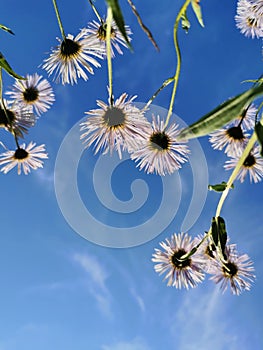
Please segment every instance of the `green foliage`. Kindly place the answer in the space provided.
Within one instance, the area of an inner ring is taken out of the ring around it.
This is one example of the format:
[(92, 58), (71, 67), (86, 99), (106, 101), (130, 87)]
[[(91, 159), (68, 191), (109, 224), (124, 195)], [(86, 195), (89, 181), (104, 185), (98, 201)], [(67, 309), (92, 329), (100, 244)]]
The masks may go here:
[(4, 25), (0, 24), (0, 29), (1, 29), (13, 35), (14, 35), (13, 31), (9, 28)]
[(11, 67), (6, 60), (2, 53), (0, 51), (0, 67), (4, 69), (7, 73), (15, 78), (20, 79), (24, 79), (24, 78), (20, 76), (13, 71)]
[(260, 153), (263, 158), (263, 124), (262, 126), (261, 122), (258, 122), (255, 126), (255, 130), (259, 144), (261, 145), (261, 151)]
[(227, 240), (227, 234), (226, 230), (225, 223), (224, 219), (222, 217), (218, 216), (219, 217), (213, 217), (212, 221), (212, 225), (211, 225), (213, 241), (215, 245), (216, 246), (220, 248), (223, 254), (224, 254), (224, 252)]
[[(227, 183), (224, 181), (222, 181), (221, 184), (212, 185), (208, 185), (208, 189), (211, 191), (214, 190), (212, 191), (218, 192), (222, 192), (226, 189)], [(233, 183), (231, 186), (232, 190), (234, 187)]]
[(188, 127), (182, 130), (178, 136), (178, 140), (189, 139), (206, 135), (220, 128), (240, 115), (245, 107), (249, 105), (255, 98), (263, 94), (263, 84), (255, 86), (244, 92), (226, 101)]
[(182, 16), (181, 19), (181, 23), (182, 27), (186, 32), (187, 34), (188, 32), (188, 31), (190, 28), (190, 23), (187, 17), (186, 11), (185, 11)]
[(202, 27), (204, 27), (204, 23), (203, 23), (201, 7), (199, 3), (200, 3), (200, 0), (192, 0), (191, 3), (193, 10), (199, 23)]
[(119, 5), (118, 0), (107, 0), (108, 5), (111, 7), (114, 19), (118, 28), (122, 34), (130, 49), (131, 49), (131, 45), (128, 38), (125, 27), (125, 24), (121, 9)]

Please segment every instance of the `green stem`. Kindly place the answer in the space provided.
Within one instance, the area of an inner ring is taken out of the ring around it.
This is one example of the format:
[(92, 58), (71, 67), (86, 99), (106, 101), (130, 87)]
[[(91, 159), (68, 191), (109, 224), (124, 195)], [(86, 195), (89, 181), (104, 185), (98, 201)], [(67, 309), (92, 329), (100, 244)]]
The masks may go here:
[(63, 40), (67, 39), (66, 38), (66, 37), (62, 23), (60, 15), (58, 9), (57, 5), (56, 0), (51, 0), (53, 1), (53, 5), (56, 13), (56, 15), (58, 22), (62, 37), (63, 37)]
[[(220, 216), (221, 211), (222, 207), (231, 187), (237, 176), (245, 160), (249, 154), (253, 147), (257, 139), (256, 132), (254, 131), (251, 137), (240, 158), (228, 180), (225, 190), (223, 191), (217, 206), (216, 213), (216, 217)], [(262, 117), (260, 122), (263, 122), (263, 115)]]
[(3, 92), (2, 75), (2, 67), (0, 67), (0, 95), (1, 105), (4, 111), (6, 118), (11, 130), (12, 135), (14, 136), (17, 147), (19, 148), (19, 146), (17, 136), (13, 128), (13, 126), (11, 120), (9, 119), (8, 112), (7, 112), (3, 97)]
[(107, 14), (107, 18), (106, 23), (107, 24), (106, 31), (106, 45), (107, 57), (108, 73), (109, 91), (109, 95), (110, 103), (112, 106), (113, 102), (113, 96), (112, 69), (111, 47), (111, 26), (113, 18), (112, 10), (110, 6), (108, 6)]
[(185, 12), (191, 1), (192, 0), (186, 0), (182, 7), (181, 8), (176, 18), (174, 26), (174, 33), (173, 31), (174, 37), (174, 44), (176, 52), (177, 60), (177, 65), (175, 74), (173, 80), (174, 80), (174, 84), (168, 112), (164, 128), (166, 128), (169, 122), (171, 116), (177, 89), (178, 83), (181, 67), (181, 56), (180, 49), (178, 41), (178, 28), (180, 20), (182, 16)]
[(88, 0), (96, 16), (101, 23), (103, 22), (103, 21), (96, 8), (94, 5), (93, 1), (92, 0)]
[(160, 92), (174, 80), (173, 76), (172, 78), (169, 78), (165, 80), (161, 86), (152, 96), (147, 103), (144, 108), (144, 110), (146, 110), (157, 96)]

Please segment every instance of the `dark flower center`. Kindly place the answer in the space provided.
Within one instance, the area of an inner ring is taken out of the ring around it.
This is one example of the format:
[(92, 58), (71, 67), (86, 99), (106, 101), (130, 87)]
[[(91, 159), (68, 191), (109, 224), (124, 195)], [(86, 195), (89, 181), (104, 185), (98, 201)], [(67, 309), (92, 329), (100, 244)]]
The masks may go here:
[(175, 252), (174, 253), (171, 258), (172, 263), (175, 267), (179, 269), (183, 269), (191, 265), (191, 260), (192, 259), (188, 258), (184, 260), (180, 260), (181, 257), (186, 254), (186, 251), (184, 249), (180, 249)]
[[(0, 125), (6, 126), (10, 123), (11, 125), (15, 119), (15, 114), (11, 111), (7, 109), (6, 112), (4, 109), (0, 108)], [(6, 114), (7, 112), (7, 116)]]
[(246, 158), (243, 164), (244, 166), (249, 168), (254, 166), (256, 164), (256, 160), (254, 156), (251, 154), (249, 154)]
[(238, 272), (238, 268), (237, 268), (236, 264), (235, 264), (231, 262), (227, 262), (227, 263), (223, 265), (222, 269), (224, 274), (225, 274), (225, 276), (230, 278), (234, 277), (237, 273)]
[(233, 126), (235, 127), (230, 127), (227, 131), (227, 135), (231, 138), (237, 140), (242, 140), (244, 139), (244, 135), (243, 132), (241, 128), (241, 126)]
[(39, 93), (38, 89), (37, 89), (34, 87), (29, 87), (27, 88), (26, 88), (24, 92), (23, 93), (23, 94), (25, 101), (30, 102), (36, 101), (38, 99)]
[(14, 158), (20, 160), (24, 159), (28, 157), (28, 152), (22, 148), (18, 148), (15, 152), (14, 154)]
[(70, 39), (66, 38), (66, 39), (62, 41), (60, 51), (61, 49), (61, 54), (66, 58), (77, 55), (79, 52), (81, 47), (79, 43)]
[(169, 148), (170, 140), (166, 133), (164, 132), (156, 132), (151, 135), (150, 140), (152, 144), (153, 147), (159, 149), (165, 150)]
[(111, 107), (109, 108), (108, 108), (103, 117), (106, 124), (110, 127), (118, 127), (123, 125), (125, 121), (125, 115), (122, 110), (116, 107)]
[[(97, 37), (101, 40), (105, 41), (106, 39), (107, 23), (102, 23), (99, 28), (97, 33)], [(112, 38), (115, 37), (115, 31), (111, 26), (111, 36)]]

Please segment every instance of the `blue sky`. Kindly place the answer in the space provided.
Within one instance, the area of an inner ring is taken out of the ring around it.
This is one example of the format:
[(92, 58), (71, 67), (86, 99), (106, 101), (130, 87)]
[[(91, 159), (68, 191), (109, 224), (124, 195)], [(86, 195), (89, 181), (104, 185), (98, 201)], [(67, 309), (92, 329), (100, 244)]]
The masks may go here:
[[(263, 263), (261, 249), (262, 243), (262, 184), (237, 183), (224, 205), (222, 214), (226, 221), (231, 241), (237, 243), (240, 252), (248, 254), (254, 262), (257, 279), (250, 292), (244, 292), (240, 297), (232, 296), (228, 291), (223, 295), (213, 283), (207, 279), (195, 289), (186, 291), (168, 287), (154, 271), (151, 256), (160, 241), (180, 230), (190, 204), (193, 187), (192, 170), (188, 164), (176, 176), (166, 179), (171, 187), (171, 195), (165, 202), (162, 220), (167, 223), (167, 227), (151, 240), (135, 247), (119, 249), (102, 246), (81, 237), (67, 222), (61, 212), (56, 196), (54, 185), (55, 160), (64, 137), (84, 116), (84, 112), (96, 107), (96, 99), (107, 100), (107, 65), (103, 62), (87, 82), (81, 81), (75, 86), (52, 85), (56, 96), (56, 102), (50, 111), (42, 116), (26, 138), (26, 142), (45, 143), (50, 157), (43, 168), (27, 176), (18, 176), (15, 171), (1, 177), (1, 233), (0, 274), (1, 278), (0, 307), (0, 350), (62, 349), (67, 350), (155, 350), (159, 349), (178, 350), (210, 349), (217, 350), (229, 349), (233, 350), (262, 349), (262, 315)], [(228, 98), (246, 89), (245, 79), (256, 78), (262, 74), (261, 41), (246, 38), (236, 29), (234, 19), (237, 2), (202, 0), (205, 28), (200, 27), (189, 8), (191, 27), (187, 35), (180, 29), (179, 36), (182, 53), (182, 71), (174, 111), (185, 123), (190, 124)], [(138, 95), (137, 102), (146, 102), (163, 81), (175, 73), (175, 55), (172, 39), (172, 27), (181, 2), (169, 0), (161, 2), (154, 0), (136, 4), (141, 15), (160, 46), (160, 53), (156, 52), (138, 25), (126, 2), (121, 2), (125, 19), (133, 31), (132, 41), (134, 53), (125, 50), (123, 56), (117, 56), (113, 61), (113, 84), (115, 97), (126, 91), (129, 95)], [(120, 162), (114, 171), (111, 184), (115, 199), (108, 193), (101, 193), (107, 203), (100, 203), (92, 186), (94, 182), (93, 171), (98, 161), (105, 161), (88, 150), (81, 156), (78, 172), (78, 189), (84, 204), (98, 221), (112, 228), (136, 226), (151, 218), (161, 203), (162, 181), (158, 176), (151, 176), (139, 171), (130, 160)], [(37, 73), (47, 77), (46, 72), (38, 68), (60, 35), (51, 1), (31, 1), (23, 2), (10, 0), (2, 2), (0, 22), (12, 28), (15, 37), (0, 31), (0, 49), (16, 72), (22, 75)], [(57, 0), (66, 33), (75, 34), (91, 20), (95, 19), (87, 1), (64, 2)], [(217, 183), (227, 179), (228, 175), (222, 167), (226, 159), (222, 153), (213, 151), (206, 137), (199, 139), (207, 162), (209, 183)], [(208, 229), (219, 198), (218, 194), (209, 191), (201, 214), (188, 232), (194, 236)], [(134, 202), (139, 191), (145, 191), (145, 204), (134, 213), (120, 213), (106, 207), (112, 205), (120, 209), (118, 201), (132, 201), (131, 183), (137, 179), (141, 179), (134, 188)], [(163, 108), (168, 108), (171, 88), (167, 87), (153, 102)], [(108, 179), (107, 166), (103, 162), (96, 178), (99, 189)], [(1, 140), (12, 147), (12, 140), (2, 130)], [(14, 81), (4, 73), (4, 91)], [(175, 217), (169, 222), (169, 209), (177, 207)], [(98, 9), (105, 12), (105, 2), (97, 0)], [(102, 234), (92, 226), (86, 230), (98, 235)], [(73, 143), (69, 161), (76, 149)]]

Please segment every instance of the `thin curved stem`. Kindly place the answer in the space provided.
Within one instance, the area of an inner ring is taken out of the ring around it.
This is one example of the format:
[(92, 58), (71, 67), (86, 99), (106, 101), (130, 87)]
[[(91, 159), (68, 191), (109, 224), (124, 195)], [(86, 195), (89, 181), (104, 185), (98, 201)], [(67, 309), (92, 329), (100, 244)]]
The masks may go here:
[(99, 14), (92, 0), (88, 0), (96, 16), (101, 23), (103, 22), (103, 20)]
[(53, 5), (56, 13), (56, 15), (58, 22), (62, 37), (63, 37), (63, 40), (67, 39), (66, 38), (66, 37), (62, 23), (61, 19), (57, 5), (56, 0), (51, 0), (53, 1)]
[(180, 20), (182, 16), (191, 2), (191, 0), (186, 0), (182, 7), (181, 8), (176, 18), (174, 26), (174, 33), (173, 31), (174, 37), (174, 44), (177, 58), (177, 62), (176, 71), (173, 80), (174, 80), (174, 84), (171, 98), (169, 107), (164, 128), (166, 128), (169, 122), (172, 112), (176, 93), (178, 84), (179, 77), (181, 69), (181, 54), (179, 45), (178, 40), (178, 28)]
[(106, 31), (106, 45), (107, 57), (108, 73), (109, 91), (109, 95), (110, 103), (112, 106), (113, 102), (113, 92), (112, 73), (112, 68), (111, 49), (111, 26), (113, 18), (112, 10), (110, 6), (108, 6), (107, 14), (107, 18), (106, 23), (107, 24)]
[[(231, 187), (237, 176), (245, 160), (249, 154), (253, 147), (257, 139), (256, 132), (254, 131), (238, 162), (231, 175), (230, 176), (226, 186), (225, 190), (223, 191), (217, 206), (216, 213), (216, 217), (220, 216), (221, 211), (222, 207)], [(263, 122), (263, 116), (260, 121)]]

